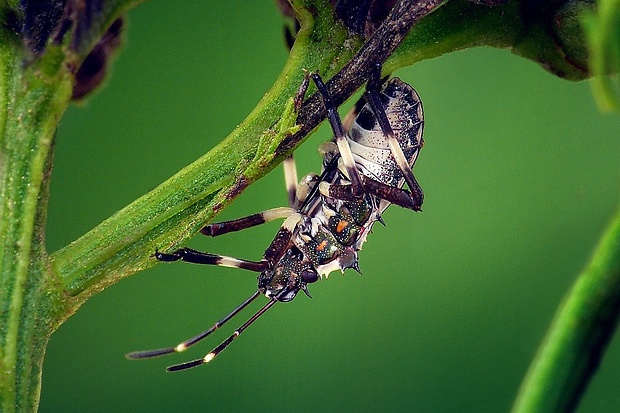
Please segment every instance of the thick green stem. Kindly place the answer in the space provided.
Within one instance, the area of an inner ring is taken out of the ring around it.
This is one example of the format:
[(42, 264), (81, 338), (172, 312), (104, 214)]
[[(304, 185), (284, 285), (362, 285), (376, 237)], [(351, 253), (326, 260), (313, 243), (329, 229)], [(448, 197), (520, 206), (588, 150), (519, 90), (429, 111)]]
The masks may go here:
[(572, 23), (582, 10), (594, 8), (593, 4), (586, 0), (568, 0), (562, 7), (551, 6), (550, 2), (531, 2), (511, 0), (499, 6), (491, 7), (482, 6), (467, 0), (450, 0), (435, 13), (429, 16), (416, 25), (385, 65), (386, 70), (390, 72), (400, 67), (411, 65), (416, 62), (458, 50), (479, 46), (487, 46), (511, 49), (515, 54), (540, 63), (542, 67), (558, 76), (573, 80), (580, 80), (588, 77), (587, 64), (587, 55), (580, 26)]
[(578, 278), (559, 310), (527, 374), (513, 408), (513, 413), (550, 412), (561, 412), (572, 411), (576, 406), (586, 386), (599, 364), (617, 323), (620, 310), (620, 207), (596, 249), (590, 262)]
[(68, 103), (71, 91), (71, 79), (64, 66), (52, 54), (39, 65), (24, 69), (20, 43), (6, 35), (0, 43), (0, 60), (2, 64), (0, 75), (0, 290), (0, 410), (4, 412), (37, 410), (41, 367), (46, 344), (56, 317), (52, 312), (60, 311), (63, 305), (51, 305), (60, 290), (44, 265), (46, 258), (43, 246), (43, 229), (47, 196), (47, 185), (52, 141), (58, 120)]

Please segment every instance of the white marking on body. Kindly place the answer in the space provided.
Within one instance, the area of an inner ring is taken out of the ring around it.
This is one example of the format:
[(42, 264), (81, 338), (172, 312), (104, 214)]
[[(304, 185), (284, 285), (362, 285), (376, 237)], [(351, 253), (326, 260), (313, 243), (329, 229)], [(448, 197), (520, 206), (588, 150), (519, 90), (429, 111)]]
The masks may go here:
[(329, 190), (330, 184), (327, 182), (322, 181), (322, 182), (319, 183), (319, 192), (324, 196), (328, 197), (329, 195)]
[(281, 227), (283, 229), (285, 229), (291, 232), (294, 230), (297, 224), (300, 220), (302, 216), (298, 213), (294, 212), (285, 220)]
[[(328, 222), (328, 219), (336, 215), (336, 212), (325, 204), (323, 204), (321, 210), (322, 215), (326, 218), (321, 220), (324, 224)], [(317, 218), (322, 218), (319, 214)]]
[(305, 175), (299, 183), (297, 187), (296, 196), (300, 204), (307, 198), (312, 187), (311, 184), (315, 182), (318, 178), (318, 175), (315, 173), (310, 173)]
[(321, 265), (316, 268), (321, 277), (325, 277), (327, 280), (329, 275), (332, 271), (341, 270), (339, 261), (337, 259), (323, 265)]
[(181, 352), (186, 350), (187, 349), (187, 345), (184, 343), (182, 343), (178, 345), (174, 348), (175, 353), (176, 352)]

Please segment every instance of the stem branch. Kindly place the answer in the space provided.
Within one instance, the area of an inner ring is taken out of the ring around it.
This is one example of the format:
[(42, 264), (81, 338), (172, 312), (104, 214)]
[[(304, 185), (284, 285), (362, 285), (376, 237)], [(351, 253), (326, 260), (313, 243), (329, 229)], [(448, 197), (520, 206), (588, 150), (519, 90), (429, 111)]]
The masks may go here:
[(591, 377), (599, 366), (602, 357), (616, 327), (620, 310), (620, 207), (602, 237), (589, 263), (580, 275), (560, 307), (534, 360), (523, 382), (513, 408), (513, 413), (546, 412), (562, 412), (574, 410)]

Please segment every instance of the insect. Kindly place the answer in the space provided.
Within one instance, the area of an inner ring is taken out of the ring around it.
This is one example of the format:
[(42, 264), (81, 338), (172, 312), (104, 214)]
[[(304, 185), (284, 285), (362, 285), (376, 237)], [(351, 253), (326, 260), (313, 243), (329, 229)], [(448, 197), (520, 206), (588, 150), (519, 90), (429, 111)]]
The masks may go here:
[(258, 273), (258, 288), (250, 297), (207, 330), (173, 347), (131, 353), (126, 356), (131, 359), (149, 358), (183, 351), (202, 340), (221, 327), (261, 295), (268, 297), (268, 302), (225, 340), (202, 358), (170, 366), (167, 371), (183, 370), (210, 362), (236, 339), (255, 321), (277, 303), (292, 301), (301, 290), (309, 296), (308, 285), (335, 270), (355, 269), (359, 271), (357, 255), (376, 221), (383, 223), (381, 215), (391, 203), (417, 211), (421, 210), (423, 193), (413, 174), (412, 170), (423, 144), (423, 110), (421, 101), (416, 91), (398, 78), (392, 78), (381, 87), (380, 73), (381, 67), (377, 66), (367, 84), (365, 93), (346, 120), (348, 127), (346, 131), (324, 83), (317, 73), (311, 76), (322, 98), (328, 120), (333, 130), (334, 139), (322, 145), (323, 167), (320, 175), (310, 173), (297, 184), (295, 164), (291, 156), (283, 163), (290, 207), (279, 207), (234, 220), (208, 225), (201, 230), (204, 235), (215, 236), (252, 227), (277, 219), (286, 219), (260, 261), (254, 262), (182, 248), (170, 253), (155, 252), (157, 260), (168, 262), (180, 260), (200, 264), (207, 264), (239, 268)]

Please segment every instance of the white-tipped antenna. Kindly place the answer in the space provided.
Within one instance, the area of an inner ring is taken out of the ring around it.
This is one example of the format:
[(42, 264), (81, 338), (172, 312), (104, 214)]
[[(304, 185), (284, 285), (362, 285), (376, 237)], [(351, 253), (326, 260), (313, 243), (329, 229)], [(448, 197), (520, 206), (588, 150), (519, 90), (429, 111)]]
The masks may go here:
[(166, 355), (168, 354), (182, 352), (205, 338), (223, 325), (246, 307), (260, 295), (260, 291), (256, 291), (240, 305), (222, 319), (217, 322), (209, 329), (175, 346), (166, 348), (143, 351), (138, 351), (126, 354), (127, 359), (138, 359), (151, 358)]
[(209, 362), (225, 349), (248, 327), (262, 315), (278, 301), (276, 298), (271, 298), (269, 302), (249, 319), (241, 326), (233, 332), (233, 334), (202, 358), (182, 363), (168, 367), (166, 371), (173, 372), (189, 369)]

